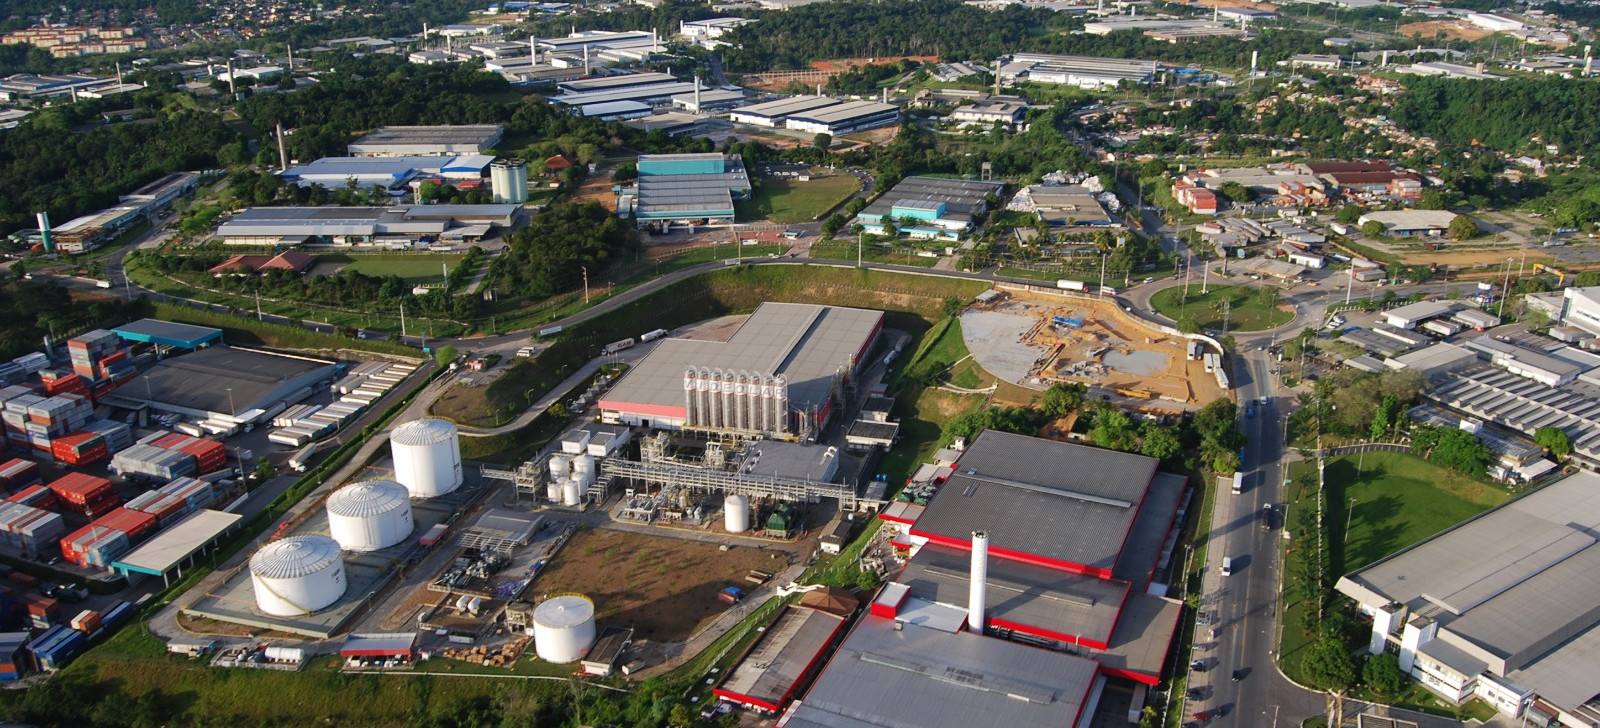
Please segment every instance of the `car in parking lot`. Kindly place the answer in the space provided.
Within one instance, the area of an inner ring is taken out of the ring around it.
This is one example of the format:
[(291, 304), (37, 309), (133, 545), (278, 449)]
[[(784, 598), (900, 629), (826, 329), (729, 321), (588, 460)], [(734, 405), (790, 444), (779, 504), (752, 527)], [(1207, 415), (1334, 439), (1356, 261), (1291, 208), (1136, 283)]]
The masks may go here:
[(1254, 418), (1256, 413), (1255, 404), (1254, 402), (1246, 404), (1245, 415), (1248, 418)]

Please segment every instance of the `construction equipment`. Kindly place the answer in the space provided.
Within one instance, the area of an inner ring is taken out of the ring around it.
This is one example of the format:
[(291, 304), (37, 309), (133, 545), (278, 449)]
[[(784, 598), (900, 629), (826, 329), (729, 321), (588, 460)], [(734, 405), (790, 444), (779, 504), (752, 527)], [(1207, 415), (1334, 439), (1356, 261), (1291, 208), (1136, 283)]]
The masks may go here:
[(1565, 271), (1543, 263), (1534, 263), (1532, 270), (1533, 274), (1537, 275), (1543, 272), (1548, 272), (1558, 275), (1557, 287), (1564, 286), (1565, 279), (1569, 274)]

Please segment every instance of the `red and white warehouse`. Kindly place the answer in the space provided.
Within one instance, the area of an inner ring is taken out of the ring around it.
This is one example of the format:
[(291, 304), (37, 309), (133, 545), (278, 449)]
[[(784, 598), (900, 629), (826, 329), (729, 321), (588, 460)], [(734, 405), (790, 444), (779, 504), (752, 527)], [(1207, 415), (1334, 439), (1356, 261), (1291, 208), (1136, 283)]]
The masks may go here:
[[(788, 728), (859, 727), (913, 724), (930, 728), (982, 725), (1071, 727), (1085, 721), (1099, 700), (1100, 676), (1156, 685), (1177, 629), (1182, 608), (1153, 577), (1170, 556), (1169, 542), (1186, 489), (1185, 477), (1157, 472), (1157, 461), (1148, 457), (986, 430), (964, 451), (947, 481), (926, 506), (896, 507), (880, 517), (902, 530), (913, 551), (905, 569), (882, 590), (811, 689), (780, 724)], [(960, 680), (947, 679), (951, 669), (963, 672)]]
[(663, 340), (598, 403), (605, 423), (759, 437), (806, 438), (823, 429), (841, 400), (843, 386), (854, 378), (883, 328), (882, 311), (802, 304), (764, 303), (724, 340), (674, 338)]

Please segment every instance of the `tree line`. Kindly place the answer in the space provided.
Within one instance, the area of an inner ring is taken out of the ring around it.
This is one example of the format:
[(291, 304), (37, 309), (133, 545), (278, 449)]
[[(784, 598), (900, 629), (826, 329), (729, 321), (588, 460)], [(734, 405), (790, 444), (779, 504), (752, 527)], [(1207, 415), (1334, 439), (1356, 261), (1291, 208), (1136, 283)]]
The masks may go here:
[(575, 204), (555, 203), (534, 216), (530, 224), (511, 235), (508, 248), (492, 265), (491, 272), (494, 291), (516, 297), (537, 300), (582, 286), (586, 269), (589, 276), (596, 276), (616, 259), (619, 254), (636, 244), (635, 232), (603, 206), (594, 202)]

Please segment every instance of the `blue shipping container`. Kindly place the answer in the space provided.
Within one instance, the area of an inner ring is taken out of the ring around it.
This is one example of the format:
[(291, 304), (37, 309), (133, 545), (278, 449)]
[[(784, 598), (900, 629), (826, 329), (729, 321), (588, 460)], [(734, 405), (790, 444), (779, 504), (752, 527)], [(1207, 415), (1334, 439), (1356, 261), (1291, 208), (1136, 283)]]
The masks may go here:
[(87, 644), (87, 636), (83, 633), (69, 628), (64, 636), (38, 654), (41, 671), (53, 671), (64, 667), (72, 658), (81, 653)]
[(133, 613), (133, 605), (126, 601), (120, 601), (102, 613), (102, 631), (108, 633), (114, 630), (130, 619)]

